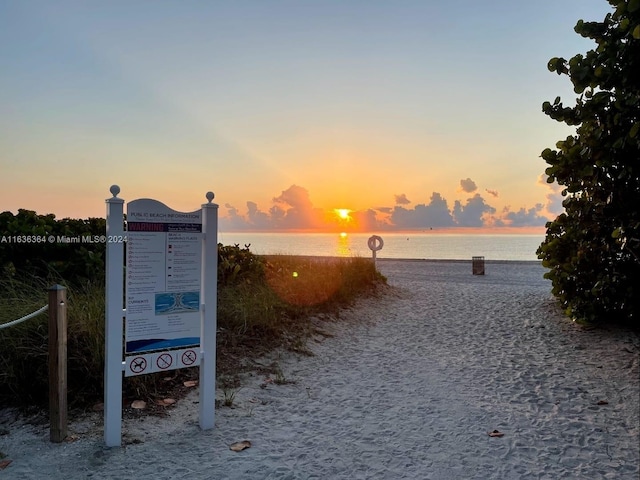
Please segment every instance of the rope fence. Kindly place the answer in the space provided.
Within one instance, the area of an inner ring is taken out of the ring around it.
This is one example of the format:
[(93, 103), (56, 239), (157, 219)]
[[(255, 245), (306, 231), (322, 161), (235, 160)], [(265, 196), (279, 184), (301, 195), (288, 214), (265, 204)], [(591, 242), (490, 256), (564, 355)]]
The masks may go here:
[(48, 310), (48, 355), (50, 438), (50, 442), (61, 443), (67, 436), (68, 431), (67, 424), (67, 305), (66, 288), (60, 285), (54, 285), (48, 289), (48, 304), (32, 313), (15, 320), (0, 325), (0, 330), (22, 323)]
[(0, 330), (19, 324), (26, 321), (47, 311), (49, 306), (47, 304), (36, 311), (30, 314), (24, 316), (16, 320), (11, 321), (0, 325)]

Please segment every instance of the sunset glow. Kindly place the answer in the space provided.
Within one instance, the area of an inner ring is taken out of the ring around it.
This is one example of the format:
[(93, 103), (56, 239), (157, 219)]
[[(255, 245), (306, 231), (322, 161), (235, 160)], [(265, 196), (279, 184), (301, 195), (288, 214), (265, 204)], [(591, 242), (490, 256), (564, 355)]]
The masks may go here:
[(351, 219), (350, 215), (351, 211), (350, 209), (336, 209), (334, 210), (339, 218), (343, 220), (349, 220)]
[[(123, 16), (121, 2), (101, 2), (100, 9), (61, 0), (54, 2), (3, 2), (0, 11), (5, 61), (0, 77), (0, 103), (6, 112), (0, 154), (0, 212), (25, 209), (62, 218), (104, 217), (110, 185), (119, 184), (124, 202), (142, 198), (155, 198), (176, 211), (192, 212), (206, 202), (205, 192), (214, 191), (221, 231), (286, 231), (359, 232), (467, 229), (541, 228), (563, 211), (561, 187), (546, 182), (541, 151), (576, 131), (550, 119), (541, 112), (541, 104), (558, 96), (568, 105), (576, 99), (571, 83), (546, 69), (550, 57), (568, 58), (597, 46), (573, 31), (577, 20), (599, 21), (613, 9), (603, 0), (540, 0), (533, 2), (432, 2), (409, 0), (400, 8), (392, 2), (155, 2), (153, 8), (131, 8)], [(497, 70), (505, 58), (518, 58), (517, 69)]]

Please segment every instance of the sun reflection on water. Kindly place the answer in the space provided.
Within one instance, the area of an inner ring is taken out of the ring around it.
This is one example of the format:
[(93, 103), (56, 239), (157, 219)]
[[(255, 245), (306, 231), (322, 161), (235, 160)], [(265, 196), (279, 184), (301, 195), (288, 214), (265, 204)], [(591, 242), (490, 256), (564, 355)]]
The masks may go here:
[(337, 244), (337, 255), (343, 257), (351, 256), (350, 241), (347, 232), (341, 232), (338, 237)]

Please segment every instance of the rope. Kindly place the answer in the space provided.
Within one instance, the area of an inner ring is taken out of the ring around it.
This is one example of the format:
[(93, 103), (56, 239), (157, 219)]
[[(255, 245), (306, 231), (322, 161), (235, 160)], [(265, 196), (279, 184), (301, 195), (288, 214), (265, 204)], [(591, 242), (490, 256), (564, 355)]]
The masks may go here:
[(6, 328), (16, 325), (32, 318), (40, 314), (45, 312), (48, 308), (48, 305), (45, 305), (38, 310), (34, 312), (16, 320), (0, 325), (0, 330)]

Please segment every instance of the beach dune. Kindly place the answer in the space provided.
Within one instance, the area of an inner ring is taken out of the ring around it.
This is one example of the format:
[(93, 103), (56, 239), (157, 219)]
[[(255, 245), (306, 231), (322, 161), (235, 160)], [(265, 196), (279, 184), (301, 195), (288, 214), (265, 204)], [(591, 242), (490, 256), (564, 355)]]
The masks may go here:
[[(639, 362), (640, 338), (632, 332), (616, 329), (587, 330), (573, 324), (558, 312), (542, 267), (538, 262), (487, 262), (484, 275), (472, 275), (471, 262), (378, 260), (378, 268), (387, 276), (390, 287), (376, 297), (364, 299), (342, 313), (339, 321), (322, 324), (333, 336), (310, 339), (311, 357), (284, 352), (264, 361), (277, 360), (286, 382), (270, 382), (260, 375), (247, 376), (234, 398), (235, 408), (217, 408), (215, 430), (199, 430), (196, 392), (181, 400), (166, 418), (125, 419), (123, 448), (104, 448), (100, 417), (89, 416), (70, 425), (74, 441), (51, 445), (45, 427), (32, 426), (5, 413), (1, 418), (0, 450), (13, 462), (0, 473), (0, 478), (31, 479), (43, 478), (64, 479), (178, 478), (201, 479), (559, 479), (637, 479), (640, 474)], [(230, 450), (231, 443), (249, 440), (252, 447), (238, 452)]]

